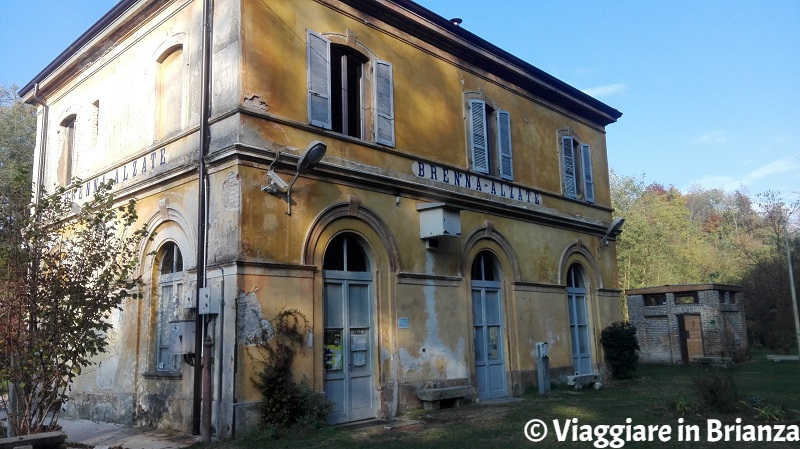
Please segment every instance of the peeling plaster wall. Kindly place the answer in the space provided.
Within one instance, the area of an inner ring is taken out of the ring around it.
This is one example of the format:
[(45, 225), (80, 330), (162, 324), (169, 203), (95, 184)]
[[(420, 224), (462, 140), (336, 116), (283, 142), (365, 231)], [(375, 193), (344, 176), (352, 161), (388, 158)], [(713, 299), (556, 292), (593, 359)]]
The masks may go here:
[[(615, 244), (603, 245), (597, 232), (585, 231), (612, 221), (604, 128), (443, 51), (337, 2), (268, 2), (245, 0), (216, 3), (214, 14), (211, 147), (209, 157), (208, 279), (222, 294), (222, 313), (208, 321), (214, 342), (213, 425), (216, 436), (240, 435), (256, 423), (259, 393), (250, 381), (256, 369), (250, 355), (268, 320), (284, 308), (296, 308), (308, 317), (312, 330), (311, 347), (296, 360), (295, 376), (323, 390), (322, 344), (324, 324), (322, 254), (334, 232), (352, 232), (364, 240), (374, 263), (375, 388), (379, 418), (421, 405), (413, 392), (423, 386), (476, 385), (469, 268), (479, 249), (494, 251), (502, 264), (504, 333), (509, 393), (516, 395), (536, 385), (535, 343), (549, 342), (554, 376), (571, 372), (571, 351), (563, 274), (565, 262), (582, 262), (591, 278), (590, 298), (594, 364), (601, 370), (600, 330), (620, 317)], [(119, 185), (121, 194), (139, 198), (140, 223), (165, 224), (165, 234), (184, 236), (183, 256), (197, 253), (197, 166), (200, 72), (200, 0), (184, 2), (139, 2), (145, 20), (109, 37), (95, 59), (46, 93), (52, 99), (48, 151), (60, 148), (56, 128), (62, 119), (75, 112), (80, 148), (86, 148), (87, 106), (100, 99), (100, 126), (95, 146), (76, 155), (76, 173), (89, 177), (162, 148), (167, 156), (164, 167)], [(190, 428), (193, 368), (184, 363), (178, 376), (154, 375), (157, 300), (149, 272), (144, 272), (144, 298), (109, 318), (115, 323), (107, 353), (75, 380), (73, 400), (66, 404), (68, 415), (182, 430)], [(344, 136), (307, 125), (306, 29), (351, 37), (379, 58), (392, 61), (396, 111), (395, 148)], [(481, 92), (513, 115), (514, 183), (543, 193), (543, 205), (521, 205), (483, 193), (453, 189), (416, 177), (410, 167), (418, 159), (468, 172), (464, 92)], [(155, 140), (155, 58), (176, 42), (184, 45), (186, 81), (181, 133)], [(596, 203), (592, 205), (563, 198), (556, 131), (568, 127), (592, 147)], [(293, 176), (295, 158), (308, 143), (321, 138), (329, 148), (321, 166), (297, 179), (292, 195), (292, 215), (286, 215), (286, 197), (261, 192), (268, 168), (280, 150), (276, 171)], [(443, 239), (437, 251), (427, 251), (419, 235), (418, 203), (453, 202), (460, 208), (462, 238)], [(45, 159), (47, 184), (53, 184), (59, 159), (51, 154)], [(185, 288), (193, 288), (197, 266), (187, 262)], [(334, 205), (347, 205), (347, 211), (321, 224)], [(400, 317), (409, 319), (407, 330), (396, 326)], [(121, 91), (131, 101), (119, 101)]]

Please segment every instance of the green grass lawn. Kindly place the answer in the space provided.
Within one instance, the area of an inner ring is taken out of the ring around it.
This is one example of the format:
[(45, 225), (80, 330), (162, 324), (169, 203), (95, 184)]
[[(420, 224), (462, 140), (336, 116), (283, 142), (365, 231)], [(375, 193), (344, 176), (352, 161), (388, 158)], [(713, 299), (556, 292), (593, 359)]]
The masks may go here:
[[(800, 443), (753, 443), (707, 442), (706, 423), (708, 419), (718, 419), (725, 425), (734, 425), (736, 418), (742, 418), (742, 424), (767, 424), (743, 404), (735, 412), (728, 414), (701, 411), (698, 397), (694, 390), (694, 377), (707, 375), (710, 368), (691, 366), (649, 366), (640, 366), (635, 380), (613, 383), (597, 391), (589, 389), (578, 391), (562, 386), (545, 396), (533, 394), (523, 396), (521, 401), (496, 405), (476, 404), (436, 411), (415, 410), (401, 417), (419, 422), (407, 426), (388, 430), (380, 425), (364, 428), (328, 427), (316, 432), (301, 432), (276, 439), (265, 433), (245, 435), (236, 440), (196, 447), (241, 449), (261, 447), (288, 448), (315, 447), (379, 448), (383, 449), (428, 447), (461, 449), (475, 447), (530, 447), (579, 448), (595, 447), (592, 442), (572, 442), (571, 433), (566, 442), (557, 442), (551, 421), (578, 418), (578, 425), (625, 425), (627, 417), (632, 419), (632, 425), (670, 425), (672, 439), (668, 442), (626, 442), (624, 447), (694, 448), (699, 447), (785, 447), (800, 448)], [(781, 424), (800, 425), (800, 364), (757, 361), (723, 369), (734, 377), (742, 400), (757, 397), (772, 410), (783, 409), (784, 420)], [(525, 423), (534, 418), (543, 420), (548, 426), (548, 435), (542, 443), (529, 442), (522, 433)], [(685, 424), (699, 425), (700, 442), (678, 442), (678, 418), (685, 418)]]

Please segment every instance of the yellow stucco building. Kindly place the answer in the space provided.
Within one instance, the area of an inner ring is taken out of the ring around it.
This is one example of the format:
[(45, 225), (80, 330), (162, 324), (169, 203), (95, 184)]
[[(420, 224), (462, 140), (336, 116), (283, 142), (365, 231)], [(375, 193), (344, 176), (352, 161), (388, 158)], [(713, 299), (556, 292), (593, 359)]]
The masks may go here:
[[(94, 419), (197, 431), (200, 398), (195, 341), (186, 342), (192, 330), (212, 337), (212, 428), (219, 437), (233, 436), (256, 421), (258, 395), (248, 352), (268, 320), (284, 308), (297, 308), (311, 321), (306, 353), (297, 360), (296, 371), (336, 404), (331, 423), (389, 416), (422, 405), (416, 394), (420, 388), (466, 386), (471, 400), (484, 400), (516, 395), (536, 386), (536, 342), (548, 342), (553, 378), (604, 371), (599, 331), (621, 317), (610, 193), (605, 129), (622, 114), (410, 0), (123, 0), (20, 91), (25, 99), (39, 108), (39, 130), (34, 167), (37, 184), (48, 190), (77, 176), (87, 181), (84, 194), (90, 195), (96, 182), (113, 177), (119, 198), (137, 197), (140, 220), (157, 236), (139, 251), (145, 298), (116, 312), (109, 351), (97, 358), (98, 365), (76, 379), (66, 413)], [(324, 158), (297, 165), (304, 151), (318, 141), (309, 158)]]

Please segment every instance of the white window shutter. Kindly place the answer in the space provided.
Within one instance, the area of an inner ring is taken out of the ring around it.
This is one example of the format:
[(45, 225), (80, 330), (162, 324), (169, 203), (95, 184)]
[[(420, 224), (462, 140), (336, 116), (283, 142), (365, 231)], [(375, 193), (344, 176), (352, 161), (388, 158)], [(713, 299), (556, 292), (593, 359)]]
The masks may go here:
[(498, 147), (500, 150), (500, 175), (502, 179), (513, 180), (512, 151), (511, 139), (510, 116), (509, 112), (501, 110), (497, 113)]
[(330, 62), (330, 41), (323, 36), (308, 29), (307, 34), (307, 59), (308, 101), (309, 124), (327, 129), (332, 129)]
[(378, 143), (390, 146), (395, 146), (394, 120), (393, 88), (392, 69), (391, 63), (385, 61), (377, 60), (375, 65), (376, 69), (375, 84), (375, 108), (377, 113), (376, 122), (375, 140)]
[(469, 100), (469, 121), (470, 125), (469, 129), (470, 147), (472, 158), (472, 167), (474, 171), (485, 173), (489, 173), (489, 161), (486, 120), (485, 105), (484, 101), (480, 100)]
[(564, 174), (564, 195), (568, 197), (575, 198), (577, 197), (576, 186), (575, 165), (574, 160), (573, 139), (569, 136), (562, 136), (562, 154)]
[(590, 146), (585, 144), (581, 146), (581, 152), (583, 172), (583, 177), (585, 197), (587, 202), (594, 202), (593, 176), (591, 159)]

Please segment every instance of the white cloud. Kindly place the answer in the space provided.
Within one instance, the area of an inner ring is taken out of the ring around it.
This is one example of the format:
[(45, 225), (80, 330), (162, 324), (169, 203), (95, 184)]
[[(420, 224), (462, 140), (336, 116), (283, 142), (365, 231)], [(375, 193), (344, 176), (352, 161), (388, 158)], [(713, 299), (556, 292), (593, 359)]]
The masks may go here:
[(800, 169), (800, 157), (794, 156), (795, 157), (790, 156), (770, 163), (762, 166), (752, 171), (745, 176), (742, 181), (743, 184), (750, 184), (760, 179), (787, 172), (792, 173), (797, 173)]
[[(752, 186), (758, 183), (759, 191), (770, 189), (788, 193), (797, 188), (781, 188), (786, 187), (775, 183), (779, 180), (791, 183), (793, 178), (800, 179), (800, 155), (785, 157), (761, 166), (747, 173), (743, 176), (739, 177), (727, 175), (707, 175), (698, 180), (693, 181), (691, 184), (698, 184), (705, 189), (709, 189), (718, 188), (730, 192), (734, 191), (744, 186)], [(763, 185), (759, 181), (763, 180), (767, 177), (770, 185)]]
[(691, 140), (690, 143), (698, 145), (720, 146), (725, 144), (731, 140), (724, 131), (715, 130), (713, 131), (708, 131), (704, 133), (700, 136), (696, 138)]
[(608, 85), (599, 86), (582, 90), (585, 93), (593, 97), (598, 98), (606, 97), (615, 95), (623, 93), (627, 90), (627, 85), (621, 83)]

